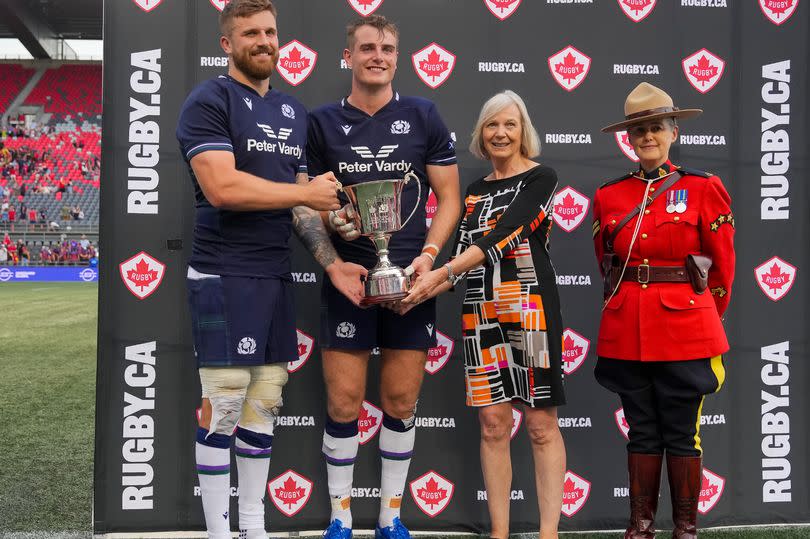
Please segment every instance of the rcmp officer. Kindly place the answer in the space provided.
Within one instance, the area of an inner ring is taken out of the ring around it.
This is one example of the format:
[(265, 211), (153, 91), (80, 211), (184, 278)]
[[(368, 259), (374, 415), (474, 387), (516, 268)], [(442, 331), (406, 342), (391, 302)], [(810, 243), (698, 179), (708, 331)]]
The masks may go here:
[(699, 429), (703, 396), (720, 390), (725, 376), (723, 355), (729, 348), (721, 320), (729, 301), (734, 271), (734, 223), (729, 196), (717, 175), (676, 165), (669, 160), (669, 147), (678, 137), (678, 120), (700, 115), (700, 109), (677, 109), (668, 93), (647, 83), (641, 83), (627, 96), (624, 121), (602, 128), (603, 133), (627, 129), (629, 140), (640, 160), (640, 169), (600, 186), (594, 198), (594, 244), (605, 284), (605, 297), (598, 338), (598, 361), (595, 374), (599, 383), (620, 396), (629, 426), (628, 465), (630, 484), (631, 518), (624, 538), (653, 538), (655, 533), (654, 524), (663, 458), (666, 454), (676, 539), (696, 537), (696, 515), (701, 483), (702, 450)]

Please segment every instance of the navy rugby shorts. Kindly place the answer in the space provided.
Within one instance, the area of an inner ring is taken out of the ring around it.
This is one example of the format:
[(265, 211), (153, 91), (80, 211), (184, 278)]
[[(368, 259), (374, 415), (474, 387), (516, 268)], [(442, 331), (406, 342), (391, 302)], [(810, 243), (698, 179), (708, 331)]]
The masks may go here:
[(186, 278), (192, 323), (193, 340), (198, 367), (251, 366), (292, 361), (298, 358), (294, 300), (291, 283), (281, 279), (226, 276), (210, 276), (190, 270), (189, 274), (198, 278)]
[(321, 298), (321, 344), (322, 348), (364, 350), (370, 350), (377, 347), (392, 349), (427, 350), (436, 346), (436, 304), (434, 298), (417, 305), (403, 316), (380, 306), (361, 308), (355, 306), (333, 286), (329, 278), (325, 275)]

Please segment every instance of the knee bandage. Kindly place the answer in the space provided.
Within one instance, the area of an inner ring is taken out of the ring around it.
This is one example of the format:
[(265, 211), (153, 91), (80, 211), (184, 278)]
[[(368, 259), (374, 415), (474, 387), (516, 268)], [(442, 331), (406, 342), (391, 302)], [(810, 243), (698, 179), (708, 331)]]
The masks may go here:
[(209, 399), (212, 407), (212, 416), (209, 428), (209, 433), (216, 433), (231, 436), (239, 420), (245, 397), (251, 378), (249, 368), (233, 367), (214, 368), (204, 367), (199, 369), (203, 397)]
[(272, 435), (275, 417), (279, 415), (280, 409), (283, 403), (282, 396), (282, 390), (288, 379), (286, 364), (272, 364), (251, 368), (251, 380), (246, 392), (246, 396), (241, 415), (240, 425), (249, 430), (264, 434)]

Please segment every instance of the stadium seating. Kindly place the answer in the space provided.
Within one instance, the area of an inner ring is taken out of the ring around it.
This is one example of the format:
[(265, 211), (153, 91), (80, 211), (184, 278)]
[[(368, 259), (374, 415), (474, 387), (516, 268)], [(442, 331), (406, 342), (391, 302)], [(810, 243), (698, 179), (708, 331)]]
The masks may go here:
[(4, 112), (8, 106), (19, 93), (34, 73), (34, 69), (27, 68), (17, 64), (0, 64), (0, 113)]
[[(97, 231), (99, 220), (99, 171), (93, 165), (100, 156), (101, 134), (101, 66), (97, 64), (70, 64), (48, 69), (23, 102), (23, 106), (41, 106), (39, 124), (46, 127), (27, 131), (25, 136), (10, 136), (3, 141), (6, 147), (17, 155), (22, 153), (36, 156), (36, 163), (27, 173), (12, 169), (15, 179), (13, 187), (26, 186), (25, 196), (14, 196), (11, 201), (18, 209), (24, 204), (26, 208), (44, 211), (47, 223), (56, 222), (61, 232), (72, 230), (91, 233)], [(7, 106), (15, 99), (36, 70), (13, 64), (0, 64), (0, 112), (4, 112)], [(63, 208), (79, 207), (84, 214), (83, 220), (63, 219)], [(36, 227), (30, 227), (28, 216), (17, 214), (16, 226), (39, 231), (44, 228), (39, 219)], [(0, 177), (0, 188), (9, 185), (11, 174)], [(34, 192), (37, 186), (46, 185), (49, 192)]]
[(59, 67), (48, 69), (41, 79), (24, 102), (25, 105), (44, 105), (45, 112), (52, 114), (50, 124), (60, 123), (68, 119), (75, 123), (78, 117), (91, 122), (99, 123), (102, 107), (101, 102), (102, 74), (101, 65), (64, 65)]

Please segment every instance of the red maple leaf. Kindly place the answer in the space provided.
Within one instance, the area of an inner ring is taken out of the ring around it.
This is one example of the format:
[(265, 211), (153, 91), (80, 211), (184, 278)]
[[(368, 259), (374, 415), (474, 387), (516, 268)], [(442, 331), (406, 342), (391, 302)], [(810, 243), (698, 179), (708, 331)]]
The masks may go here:
[(699, 503), (706, 503), (710, 502), (711, 498), (717, 494), (718, 490), (717, 485), (712, 485), (709, 481), (705, 474), (702, 478), (701, 487), (699, 497)]
[(127, 279), (142, 290), (149, 285), (158, 278), (158, 272), (150, 269), (148, 264), (143, 257), (139, 262), (136, 263), (135, 269), (127, 271)]
[(511, 5), (515, 3), (515, 2), (519, 0), (488, 0), (496, 9), (500, 9), (502, 12), (509, 9)]
[(289, 52), (289, 56), (280, 60), (282, 67), (291, 75), (295, 76), (303, 73), (310, 65), (310, 59), (302, 56), (301, 52), (297, 47), (293, 47)]
[(623, 416), (621, 420), (621, 424), (625, 429), (629, 430), (629, 425), (627, 421), (626, 417)]
[(789, 9), (793, 6), (795, 0), (765, 0), (764, 5), (770, 11), (777, 15), (783, 15)]
[(698, 59), (697, 63), (690, 66), (689, 69), (691, 75), (704, 85), (709, 82), (718, 75), (718, 67), (712, 65), (708, 58), (704, 55)]
[(769, 269), (771, 273), (766, 273), (761, 276), (762, 282), (774, 292), (778, 289), (780, 289), (790, 281), (790, 274), (782, 273), (776, 262)]
[(555, 71), (565, 79), (570, 84), (573, 79), (575, 79), (584, 72), (584, 66), (582, 63), (578, 63), (572, 53), (570, 51), (563, 59), (563, 63), (555, 63)]
[(447, 347), (444, 345), (439, 345), (435, 347), (428, 350), (428, 357), (427, 361), (432, 365), (440, 360), (447, 352)]
[(442, 60), (435, 47), (428, 55), (426, 60), (419, 61), (419, 69), (423, 71), (426, 75), (431, 77), (435, 81), (436, 77), (441, 76), (443, 72), (448, 70), (449, 65), (447, 61)]
[(288, 476), (282, 487), (275, 488), (275, 495), (277, 499), (290, 508), (304, 498), (305, 494), (305, 490), (303, 487), (299, 487), (292, 476)]
[(440, 504), (447, 496), (447, 490), (439, 487), (438, 483), (434, 478), (430, 478), (427, 482), (424, 488), (417, 489), (417, 496), (432, 508)]
[(372, 415), (369, 415), (367, 410), (365, 406), (361, 406), (358, 422), (358, 428), (360, 433), (363, 434), (370, 432), (378, 423), (378, 418)]
[(622, 3), (626, 5), (630, 9), (636, 12), (636, 16), (640, 11), (642, 11), (652, 4), (652, 0), (622, 0)]
[(568, 224), (582, 214), (584, 205), (575, 203), (575, 199), (568, 193), (562, 198), (562, 204), (558, 204), (555, 208), (555, 213)]
[(300, 343), (296, 346), (298, 346), (298, 353), (299, 359), (303, 359), (307, 352), (307, 348), (306, 344), (302, 343)]
[(564, 338), (563, 355), (563, 361), (566, 363), (572, 363), (576, 361), (583, 353), (583, 347), (579, 346), (576, 346), (575, 341), (571, 337), (567, 336)]
[(584, 496), (584, 492), (582, 488), (577, 488), (574, 482), (569, 478), (567, 478), (564, 483), (563, 504), (570, 506), (575, 504)]
[(357, 2), (361, 7), (366, 8), (370, 8), (373, 4), (375, 0), (357, 0)]

